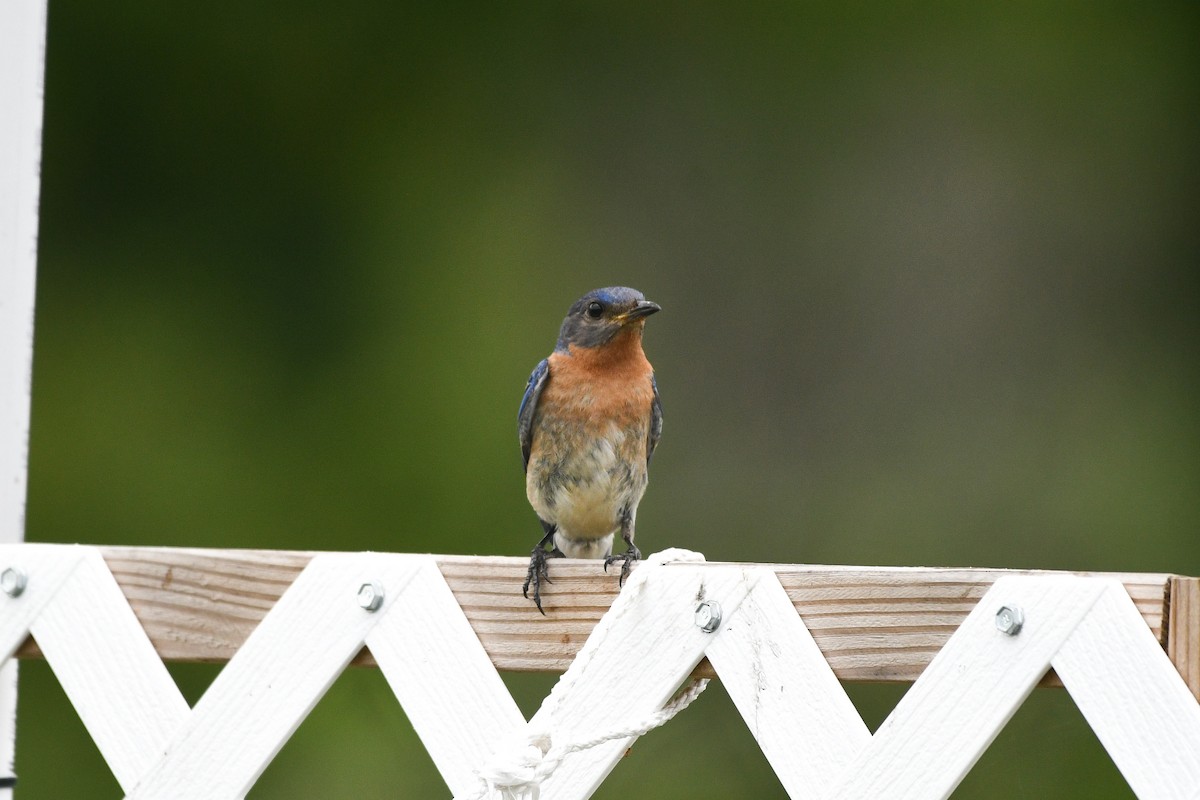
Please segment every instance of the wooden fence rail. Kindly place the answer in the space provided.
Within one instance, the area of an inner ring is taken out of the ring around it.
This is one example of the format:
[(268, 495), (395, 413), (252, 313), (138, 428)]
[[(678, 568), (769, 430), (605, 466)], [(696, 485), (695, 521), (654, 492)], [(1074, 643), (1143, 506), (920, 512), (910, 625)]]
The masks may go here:
[[(1200, 578), (1146, 573), (1062, 573), (1012, 570), (791, 565), (759, 565), (772, 568), (838, 678), (845, 681), (910, 682), (917, 678), (996, 579), (1002, 576), (1067, 574), (1108, 577), (1118, 579), (1194, 694), (1200, 699)], [(225, 662), (232, 656), (316, 553), (295, 551), (106, 547), (100, 551), (159, 655), (167, 661)], [(599, 619), (617, 596), (617, 582), (594, 562), (570, 560), (554, 561), (553, 581), (546, 595), (545, 618), (520, 593), (527, 560), (507, 557), (436, 556), (438, 566), (497, 670), (562, 673), (570, 664)], [(21, 658), (39, 657), (38, 645), (30, 639), (16, 654)], [(374, 663), (365, 650), (354, 663)], [(697, 674), (712, 675), (706, 661)], [(1043, 683), (1058, 685), (1052, 674)]]

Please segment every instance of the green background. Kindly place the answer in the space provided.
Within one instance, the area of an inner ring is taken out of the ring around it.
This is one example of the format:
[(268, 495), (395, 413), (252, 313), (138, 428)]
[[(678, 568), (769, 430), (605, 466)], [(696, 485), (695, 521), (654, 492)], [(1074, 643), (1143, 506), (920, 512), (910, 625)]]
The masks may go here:
[[(666, 426), (638, 523), (642, 551), (685, 546), (716, 560), (1200, 572), (1200, 286), (1200, 54), (1195, 3), (452, 3), (50, 0), (28, 537), (35, 541), (524, 555), (541, 534), (524, 496), (514, 417), (528, 371), (550, 350), (566, 306), (593, 286), (632, 284), (665, 307), (648, 325), (646, 343), (662, 391)], [(255, 787), (251, 798), (446, 796), (442, 783), (377, 671), (355, 670), (342, 677)], [(784, 797), (782, 790), (718, 684), (679, 719), (642, 739), (595, 796), (599, 798)], [(1128, 798), (1129, 790), (1064, 691), (1038, 690), (954, 796)], [(118, 797), (120, 792), (44, 663), (23, 665), (18, 767), (24, 799)], [(850, 687), (873, 728), (904, 687)], [(505, 676), (529, 713), (553, 683), (553, 676)], [(193, 701), (216, 672), (214, 666), (171, 667)]]

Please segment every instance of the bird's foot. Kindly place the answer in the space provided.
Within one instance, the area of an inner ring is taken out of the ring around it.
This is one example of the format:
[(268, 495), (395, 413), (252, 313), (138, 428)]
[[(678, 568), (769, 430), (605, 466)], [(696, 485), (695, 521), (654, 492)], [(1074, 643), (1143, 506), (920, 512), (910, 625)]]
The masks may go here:
[(524, 597), (529, 598), (529, 592), (531, 585), (533, 590), (533, 599), (539, 611), (545, 615), (540, 596), (540, 589), (542, 582), (549, 583), (547, 559), (551, 555), (540, 545), (532, 550), (526, 579), (522, 588)]
[(632, 564), (641, 559), (641, 554), (637, 547), (630, 543), (625, 552), (619, 555), (610, 555), (605, 558), (604, 563), (604, 569), (606, 573), (609, 566), (614, 563), (621, 562), (622, 564), (619, 580), (619, 586), (623, 586), (631, 571)]

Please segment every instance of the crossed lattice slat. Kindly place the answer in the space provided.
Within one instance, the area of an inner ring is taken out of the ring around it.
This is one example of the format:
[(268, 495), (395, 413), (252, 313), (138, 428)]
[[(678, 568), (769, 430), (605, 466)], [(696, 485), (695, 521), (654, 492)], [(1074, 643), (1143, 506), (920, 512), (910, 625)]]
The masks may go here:
[[(500, 741), (525, 725), (522, 717), (430, 557), (387, 554), (325, 554), (315, 557), (214, 681), (193, 709), (189, 709), (97, 551), (90, 548), (27, 545), (2, 549), (5, 563), (20, 563), (29, 575), (27, 591), (8, 603), (0, 623), (0, 653), (9, 656), (28, 632), (32, 633), (123, 790), (132, 798), (234, 798), (243, 796), (322, 695), (364, 644), (369, 647), (446, 781), (455, 791), (476, 785), (473, 768)], [(357, 587), (373, 580), (385, 588), (384, 606), (372, 614), (356, 603)]]
[[(660, 709), (706, 654), (790, 796), (824, 798), (947, 797), (1051, 665), (1136, 793), (1143, 798), (1200, 797), (1200, 709), (1118, 581), (1057, 575), (1002, 577), (995, 583), (873, 737), (865, 727), (772, 570), (674, 560), (674, 553), (651, 558), (631, 579), (535, 718), (526, 724), (430, 556), (361, 553), (316, 555), (192, 709), (188, 708), (96, 549), (22, 544), (0, 548), (4, 564), (20, 563), (30, 578), (19, 598), (1, 597), (0, 653), (6, 660), (31, 632), (121, 786), (130, 798), (241, 798), (338, 675), (364, 645), (369, 648), (453, 794), (477, 798), (484, 788), (477, 771), (535, 730), (558, 744), (588, 740)], [(620, 735), (566, 757), (541, 785), (545, 800), (589, 797), (637, 736)], [(1027, 622), (1016, 637), (997, 632), (992, 618), (1001, 604), (1024, 608)], [(697, 600), (716, 601), (723, 612), (720, 628), (708, 634), (693, 623)], [(355, 602), (357, 588), (368, 581), (384, 587), (384, 605), (372, 614)]]
[[(998, 579), (872, 737), (826, 664), (807, 629), (793, 612), (792, 604), (777, 582), (761, 581), (726, 630), (707, 648), (707, 655), (791, 797), (831, 798), (919, 798), (948, 796), (1052, 665), (1134, 791), (1142, 798), (1195, 798), (1200, 796), (1200, 709), (1119, 583), (1113, 579), (1054, 576), (1006, 576)], [(994, 616), (1001, 605), (1023, 607), (1027, 619), (1019, 635), (1009, 637), (996, 630)]]

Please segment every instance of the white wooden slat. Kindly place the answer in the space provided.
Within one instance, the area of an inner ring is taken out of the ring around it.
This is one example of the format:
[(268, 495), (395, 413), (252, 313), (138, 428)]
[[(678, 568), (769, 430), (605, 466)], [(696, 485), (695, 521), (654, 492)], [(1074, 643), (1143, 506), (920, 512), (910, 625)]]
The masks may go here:
[[(892, 800), (911, 800), (948, 797), (1047, 670), (1052, 658), (1102, 592), (1105, 585), (1085, 578), (1010, 576), (997, 581), (897, 705), (869, 743), (857, 755), (839, 786), (828, 797), (842, 798), (886, 797)], [(1008, 636), (995, 628), (995, 613), (1003, 605), (1022, 607), (1025, 614), (1025, 625), (1017, 636)]]
[[(590, 739), (609, 730), (619, 729), (662, 708), (702, 656), (713, 635), (701, 631), (694, 623), (696, 605), (701, 600), (718, 601), (724, 614), (733, 614), (758, 579), (758, 570), (740, 567), (702, 568), (686, 563), (660, 564), (653, 555), (632, 576), (623, 591), (585, 643), (579, 655), (531, 721), (530, 728), (551, 730), (554, 744)], [(547, 800), (579, 800), (590, 797), (635, 739), (631, 737), (613, 740), (567, 757), (542, 788)]]
[(1138, 797), (1147, 800), (1195, 800), (1200, 797), (1200, 708), (1157, 640), (1151, 634), (1122, 586), (1114, 580), (1054, 657), (1052, 664), (1092, 729)]
[[(316, 555), (202, 696), (181, 733), (166, 745), (165, 756), (128, 796), (142, 800), (223, 800), (242, 797), (360, 648), (369, 632), (392, 607), (423, 562), (412, 557), (363, 553), (333, 553)], [(358, 588), (369, 581), (383, 585), (386, 600), (377, 612), (368, 612), (357, 604)]]
[(20, 541), (23, 537), (32, 345), (42, 114), (42, 87), (46, 0), (6, 0), (0, 4), (0, 543)]
[[(5, 0), (0, 3), (0, 543), (20, 542), (24, 537), (36, 251), (40, 166), (46, 14), (46, 0)], [(14, 660), (0, 665), (0, 778), (7, 782), (13, 775), (18, 666)], [(0, 785), (0, 800), (12, 797), (11, 788)]]
[[(23, 593), (14, 598), (0, 593), (0, 662), (0, 731), (0, 776), (13, 776), (13, 760), (15, 741), (15, 715), (17, 696), (17, 661), (8, 660), (26, 638), (32, 625), (46, 604), (51, 601), (79, 563), (78, 553), (67, 547), (24, 544), (0, 544), (0, 571), (10, 566), (18, 568), (30, 577)], [(8, 800), (12, 793), (9, 789), (0, 788), (0, 800)]]
[[(120, 785), (127, 791), (159, 759), (162, 745), (180, 730), (191, 711), (133, 613), (98, 550), (91, 548), (63, 547), (64, 551), (77, 550), (78, 564), (41, 611), (31, 629), (61, 685)], [(41, 582), (42, 574), (30, 573), (30, 583)]]
[(479, 784), (474, 770), (490, 753), (495, 742), (520, 734), (526, 722), (432, 558), (425, 557), (402, 595), (366, 638), (366, 643), (413, 726), (453, 794), (467, 794)]
[(9, 566), (22, 570), (28, 577), (27, 584), (23, 592), (14, 599), (0, 592), (0, 659), (8, 659), (25, 639), (37, 617), (48, 603), (52, 601), (83, 560), (85, 548), (67, 545), (21, 544), (0, 545), (0, 571)]
[(706, 655), (790, 797), (799, 798), (825, 796), (845, 774), (854, 757), (871, 741), (871, 735), (773, 572), (765, 571), (752, 592), (710, 642)]
[[(14, 598), (0, 592), (0, 699), (0, 777), (14, 776), (15, 716), (17, 697), (17, 661), (9, 658), (26, 638), (32, 625), (43, 608), (50, 602), (79, 562), (78, 553), (67, 554), (71, 548), (24, 544), (0, 544), (0, 571), (11, 566), (22, 570), (29, 578), (24, 591)], [(0, 800), (8, 800), (12, 795), (11, 788), (0, 788)]]

